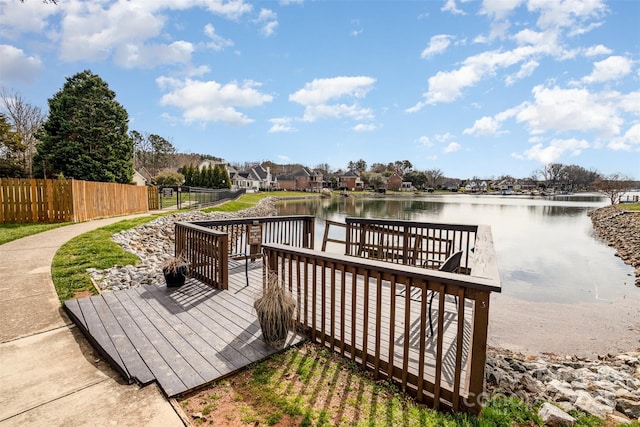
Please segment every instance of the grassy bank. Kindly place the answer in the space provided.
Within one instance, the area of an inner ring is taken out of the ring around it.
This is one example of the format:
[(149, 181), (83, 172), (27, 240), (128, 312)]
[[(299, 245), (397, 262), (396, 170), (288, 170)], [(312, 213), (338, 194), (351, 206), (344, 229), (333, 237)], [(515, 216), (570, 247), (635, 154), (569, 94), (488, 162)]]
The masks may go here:
[[(245, 425), (266, 426), (270, 425), (325, 426), (435, 426), (503, 427), (543, 425), (535, 407), (528, 407), (518, 399), (506, 397), (496, 397), (486, 401), (481, 417), (458, 414), (441, 413), (416, 403), (387, 382), (376, 381), (358, 365), (320, 346), (307, 343), (298, 348), (291, 348), (263, 362), (256, 364), (236, 375), (181, 398), (179, 402), (185, 413), (197, 425)], [(575, 412), (578, 427), (592, 427), (605, 424), (596, 418)]]

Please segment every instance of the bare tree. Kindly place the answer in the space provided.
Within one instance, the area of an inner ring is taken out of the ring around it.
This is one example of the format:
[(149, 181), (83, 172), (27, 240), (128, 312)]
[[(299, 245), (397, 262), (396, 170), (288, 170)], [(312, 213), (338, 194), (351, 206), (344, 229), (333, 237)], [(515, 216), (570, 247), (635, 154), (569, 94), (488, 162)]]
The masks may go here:
[(631, 179), (618, 173), (614, 173), (595, 182), (593, 185), (595, 189), (609, 198), (612, 205), (616, 205), (620, 202), (622, 195), (633, 187), (633, 183)]
[(439, 182), (443, 176), (443, 172), (439, 169), (431, 169), (424, 172), (426, 176), (428, 184), (433, 188), (437, 188), (439, 183)]
[(546, 182), (547, 188), (550, 184), (554, 185), (558, 183), (562, 178), (564, 170), (564, 165), (557, 163), (549, 163), (542, 168), (539, 173), (543, 177)]
[(21, 95), (17, 92), (13, 92), (2, 88), (0, 91), (0, 107), (4, 112), (14, 130), (18, 135), (21, 143), (24, 147), (22, 154), (22, 162), (25, 170), (31, 178), (33, 175), (32, 161), (36, 152), (36, 148), (38, 141), (35, 135), (38, 130), (45, 120), (45, 115), (40, 108), (25, 101)]

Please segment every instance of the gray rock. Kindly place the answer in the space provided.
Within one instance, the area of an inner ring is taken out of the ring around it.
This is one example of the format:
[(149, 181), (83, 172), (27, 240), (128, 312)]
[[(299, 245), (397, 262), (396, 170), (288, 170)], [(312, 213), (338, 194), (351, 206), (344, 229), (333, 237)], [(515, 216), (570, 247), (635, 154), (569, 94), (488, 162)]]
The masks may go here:
[(614, 412), (614, 409), (597, 401), (586, 392), (581, 392), (575, 401), (574, 404), (577, 408), (587, 413), (597, 417), (601, 419), (606, 419), (607, 415), (608, 415)]
[(632, 419), (640, 419), (640, 401), (633, 401), (628, 399), (622, 398), (617, 398), (615, 402), (615, 409)]
[(550, 403), (546, 402), (541, 407), (538, 412), (538, 416), (542, 419), (545, 424), (552, 427), (567, 426), (572, 426), (576, 423), (576, 419), (561, 409), (557, 407)]
[(558, 402), (563, 401), (568, 401), (572, 403), (578, 398), (578, 392), (574, 391), (570, 384), (556, 379), (553, 379), (546, 384), (547, 392), (555, 399), (553, 400)]

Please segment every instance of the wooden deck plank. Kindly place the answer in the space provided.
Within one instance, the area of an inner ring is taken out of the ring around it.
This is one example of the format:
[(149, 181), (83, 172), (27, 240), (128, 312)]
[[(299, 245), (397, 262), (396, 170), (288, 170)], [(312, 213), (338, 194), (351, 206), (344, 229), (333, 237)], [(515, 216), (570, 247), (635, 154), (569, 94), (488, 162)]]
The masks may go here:
[[(207, 318), (202, 320), (189, 309), (185, 310), (177, 304), (165, 288), (155, 286), (137, 287), (138, 293), (145, 299), (145, 293), (153, 295), (157, 304), (161, 304), (168, 312), (178, 320), (174, 325), (176, 329), (211, 365), (215, 367), (218, 374), (216, 378), (225, 375), (231, 370), (238, 369), (239, 365), (236, 361), (241, 360), (242, 366), (252, 362), (237, 351), (230, 353), (226, 349), (228, 342), (215, 334), (216, 324)], [(214, 326), (213, 330), (207, 326)]]
[[(149, 293), (140, 294), (141, 287), (135, 287), (127, 291), (132, 300), (145, 315), (163, 337), (180, 356), (191, 368), (198, 373), (198, 384), (202, 383), (200, 381), (218, 377), (221, 373), (201, 353), (208, 354), (211, 350), (210, 346), (196, 348), (194, 345), (198, 343), (197, 336), (191, 329), (188, 323), (183, 322), (172, 313), (166, 307), (168, 300), (165, 294), (156, 294), (161, 298), (159, 302), (156, 298), (150, 297)], [(186, 382), (185, 385), (190, 386)]]
[[(138, 327), (150, 341), (157, 353), (171, 369), (167, 376), (161, 377), (155, 376), (169, 396), (175, 395), (196, 387), (204, 382), (203, 378), (197, 372), (182, 356), (173, 345), (173, 343), (166, 339), (159, 329), (148, 316), (145, 312), (138, 307), (130, 294), (129, 290), (124, 290), (120, 292), (113, 292), (116, 297), (131, 316)], [(151, 364), (162, 363), (152, 359)]]
[(118, 354), (130, 378), (135, 380), (142, 384), (148, 384), (155, 378), (127, 336), (125, 332), (108, 305), (102, 296), (97, 296), (89, 299), (92, 303)]
[(186, 386), (177, 376), (170, 365), (164, 360), (150, 339), (138, 325), (126, 306), (122, 304), (117, 296), (121, 291), (102, 294), (104, 298), (109, 304), (115, 315), (119, 320), (128, 337), (148, 367), (167, 395), (170, 393), (166, 387), (170, 390), (177, 389), (182, 389)]
[(86, 298), (77, 301), (77, 307), (80, 311), (80, 315), (84, 322), (82, 327), (90, 334), (95, 342), (99, 344), (103, 356), (108, 359), (125, 378), (129, 381), (130, 375), (113, 342), (108, 331), (105, 327), (92, 301), (95, 298)]

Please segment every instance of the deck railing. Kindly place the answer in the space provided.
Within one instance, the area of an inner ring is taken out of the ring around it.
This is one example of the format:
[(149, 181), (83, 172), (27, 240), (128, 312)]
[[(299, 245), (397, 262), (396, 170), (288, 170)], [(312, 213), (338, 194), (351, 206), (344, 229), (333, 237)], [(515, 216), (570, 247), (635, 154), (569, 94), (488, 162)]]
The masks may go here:
[(400, 264), (422, 267), (437, 268), (439, 264), (456, 251), (463, 251), (460, 271), (464, 272), (469, 267), (469, 260), (475, 243), (478, 226), (472, 225), (467, 225), (432, 223), (371, 218), (365, 218), (347, 217), (346, 221), (346, 255), (377, 259)]
[(219, 289), (228, 289), (228, 266), (230, 258), (239, 257), (258, 257), (262, 256), (260, 248), (263, 243), (279, 243), (301, 248), (313, 248), (314, 236), (314, 216), (282, 216), (243, 218), (186, 222), (179, 222), (175, 224), (175, 253), (183, 255), (190, 264), (190, 273), (192, 277)]
[[(465, 257), (467, 275), (451, 273), (371, 259), (271, 244), (262, 246), (269, 274), (276, 274), (279, 282), (292, 292), (297, 302), (296, 315), (299, 326), (310, 334), (311, 339), (361, 364), (364, 368), (372, 370), (376, 378), (391, 380), (420, 401), (436, 408), (475, 413), (480, 412), (483, 389), (490, 291), (501, 291), (489, 227), (476, 227), (472, 230), (452, 229), (463, 234), (447, 235), (446, 228), (436, 237), (449, 239), (468, 248), (475, 247), (474, 256)], [(435, 327), (432, 334), (429, 320), (432, 315)], [(436, 302), (429, 310), (432, 294)], [(408, 228), (412, 232), (419, 232), (419, 228)]]

